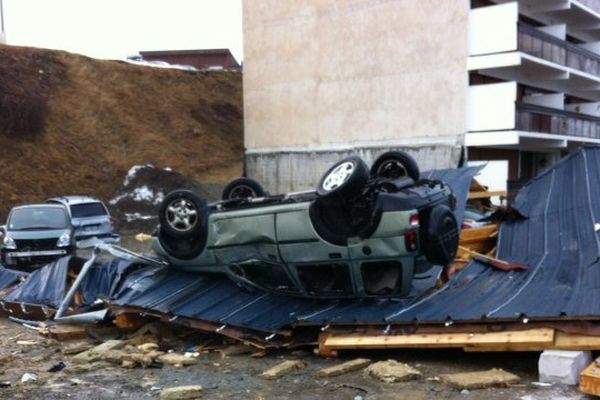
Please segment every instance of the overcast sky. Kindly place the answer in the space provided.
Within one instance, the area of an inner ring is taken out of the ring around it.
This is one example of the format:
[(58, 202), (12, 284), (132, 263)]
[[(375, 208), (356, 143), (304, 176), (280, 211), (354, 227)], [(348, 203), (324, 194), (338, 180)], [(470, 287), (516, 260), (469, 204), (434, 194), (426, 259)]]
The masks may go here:
[(6, 37), (8, 44), (61, 49), (94, 57), (120, 59), (144, 50), (186, 49), (229, 48), (239, 62), (243, 58), (241, 0), (3, 0)]

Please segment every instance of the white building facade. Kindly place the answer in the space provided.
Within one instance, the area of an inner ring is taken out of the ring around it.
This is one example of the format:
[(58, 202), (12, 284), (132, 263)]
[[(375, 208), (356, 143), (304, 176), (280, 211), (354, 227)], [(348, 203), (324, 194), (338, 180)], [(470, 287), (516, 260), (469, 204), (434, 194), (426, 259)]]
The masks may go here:
[(508, 181), (508, 188), (517, 187), (556, 160), (585, 143), (600, 143), (600, 0), (293, 0), (244, 0), (244, 95), (246, 172), (275, 192), (313, 188), (321, 173), (333, 162), (346, 154), (357, 153), (369, 161), (387, 149), (403, 149), (415, 156), (422, 169), (454, 167), (465, 157), (470, 161), (496, 163), (495, 168), (506, 169), (500, 175)]

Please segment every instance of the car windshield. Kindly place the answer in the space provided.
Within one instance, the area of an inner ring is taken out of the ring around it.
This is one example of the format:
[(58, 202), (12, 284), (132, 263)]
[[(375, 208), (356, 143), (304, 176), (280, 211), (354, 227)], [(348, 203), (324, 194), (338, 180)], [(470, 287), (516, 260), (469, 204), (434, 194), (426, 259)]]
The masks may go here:
[(99, 216), (104, 216), (108, 214), (105, 208), (101, 203), (97, 202), (87, 203), (73, 205), (70, 206), (71, 214), (72, 218), (83, 218)]
[(8, 227), (9, 230), (41, 230), (62, 229), (67, 228), (67, 217), (65, 209), (57, 207), (50, 207), (38, 206), (36, 207), (29, 207), (14, 209), (9, 216)]

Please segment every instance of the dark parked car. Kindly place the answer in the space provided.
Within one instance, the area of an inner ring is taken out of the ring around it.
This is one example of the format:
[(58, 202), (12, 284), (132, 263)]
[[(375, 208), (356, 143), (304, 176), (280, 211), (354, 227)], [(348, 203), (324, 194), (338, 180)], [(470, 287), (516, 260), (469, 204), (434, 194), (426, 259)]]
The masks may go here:
[(98, 238), (107, 243), (118, 243), (120, 240), (120, 236), (114, 233), (114, 221), (107, 208), (103, 202), (95, 198), (87, 196), (64, 196), (47, 200), (47, 203), (54, 203), (64, 205), (68, 212), (75, 231), (75, 236), (76, 240), (82, 240), (94, 237)]
[(359, 157), (349, 157), (333, 165), (322, 177), (316, 191), (255, 198), (252, 193), (265, 193), (256, 182), (243, 178), (239, 182), (242, 188), (237, 191), (235, 182), (226, 188), (223, 201), (209, 204), (191, 191), (179, 190), (167, 195), (159, 211), (159, 227), (153, 242), (154, 250), (175, 268), (186, 270), (224, 273), (240, 284), (304, 297), (323, 298), (402, 296), (409, 292), (414, 274), (427, 269), (433, 264), (446, 265), (454, 259), (458, 243), (459, 229), (454, 214), (455, 200), (451, 191), (445, 183), (420, 180), (418, 166), (410, 156), (402, 152), (388, 152), (379, 157), (370, 169)]
[(72, 253), (74, 249), (74, 233), (65, 206), (53, 204), (33, 204), (15, 207), (9, 213), (6, 224), (0, 228), (3, 237), (0, 252), (3, 263), (9, 267), (16, 268), (29, 268), (45, 264)]

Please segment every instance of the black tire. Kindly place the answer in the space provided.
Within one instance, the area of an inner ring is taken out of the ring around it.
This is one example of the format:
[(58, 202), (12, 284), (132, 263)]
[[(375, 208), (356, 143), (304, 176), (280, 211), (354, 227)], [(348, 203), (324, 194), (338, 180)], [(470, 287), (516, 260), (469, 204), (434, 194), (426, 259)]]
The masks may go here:
[(158, 233), (158, 238), (160, 243), (167, 253), (172, 257), (184, 260), (192, 259), (198, 256), (204, 250), (206, 243), (206, 233), (202, 232), (199, 236), (181, 237), (175, 238), (167, 234), (161, 229)]
[(454, 260), (457, 252), (459, 241), (459, 231), (457, 221), (453, 212), (447, 205), (439, 204), (421, 212), (420, 218), (422, 222), (420, 228), (420, 238), (421, 250), (429, 262), (438, 265), (446, 266)]
[(361, 193), (369, 178), (369, 171), (367, 166), (363, 160), (356, 156), (352, 156), (344, 159), (336, 163), (323, 175), (318, 184), (317, 193), (320, 198), (325, 199), (341, 199), (343, 200), (350, 199)]
[(378, 177), (392, 179), (397, 179), (406, 176), (410, 177), (414, 182), (418, 182), (420, 178), (420, 173), (418, 165), (412, 156), (402, 151), (389, 151), (379, 156), (372, 165), (370, 172), (371, 177)]
[(261, 185), (256, 181), (252, 179), (243, 177), (234, 180), (227, 185), (224, 189), (222, 193), (222, 200), (241, 199), (264, 197), (266, 193)]
[(206, 202), (192, 191), (186, 190), (177, 190), (168, 194), (163, 201), (159, 209), (159, 222), (161, 227), (161, 231), (172, 238), (181, 238), (188, 239), (198, 237), (200, 233), (205, 230)]

